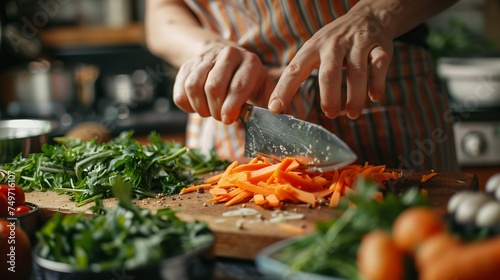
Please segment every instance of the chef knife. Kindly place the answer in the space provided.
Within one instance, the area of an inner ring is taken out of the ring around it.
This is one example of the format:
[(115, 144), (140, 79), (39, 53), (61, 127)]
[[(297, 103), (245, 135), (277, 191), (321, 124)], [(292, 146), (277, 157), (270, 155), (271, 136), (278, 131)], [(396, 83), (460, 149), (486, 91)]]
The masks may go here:
[(242, 108), (240, 115), (245, 128), (245, 156), (250, 157), (254, 157), (259, 154), (263, 154), (280, 159), (287, 157), (291, 157), (298, 158), (306, 171), (315, 172), (325, 172), (334, 170), (348, 165), (352, 163), (357, 159), (357, 155), (351, 150), (347, 144), (338, 137), (321, 126), (301, 120), (285, 114), (275, 114), (266, 109), (256, 106), (245, 104)]

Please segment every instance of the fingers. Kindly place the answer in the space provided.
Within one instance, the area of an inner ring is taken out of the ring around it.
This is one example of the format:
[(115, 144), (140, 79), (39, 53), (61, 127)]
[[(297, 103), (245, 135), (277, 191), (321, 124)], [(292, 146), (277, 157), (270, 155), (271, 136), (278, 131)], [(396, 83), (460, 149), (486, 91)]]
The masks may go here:
[[(255, 55), (248, 53), (244, 60), (244, 61), (236, 71), (233, 76), (227, 92), (228, 92), (221, 109), (221, 119), (224, 124), (229, 124), (235, 121), (239, 116), (241, 108), (253, 92), (259, 89), (258, 85), (260, 82), (261, 75), (256, 70), (262, 68), (260, 59)], [(262, 92), (257, 92), (258, 95), (265, 94)], [(265, 73), (264, 69), (260, 70)]]
[(237, 50), (233, 48), (224, 48), (218, 55), (214, 66), (209, 73), (205, 83), (204, 90), (208, 105), (210, 114), (213, 117), (217, 120), (222, 120), (222, 114), (221, 110), (231, 83), (234, 79), (233, 75), (237, 70), (243, 59)]
[(355, 40), (353, 45), (346, 57), (347, 64), (346, 69), (347, 95), (345, 110), (347, 116), (352, 119), (358, 118), (365, 105), (367, 91), (368, 75), (368, 57), (370, 45), (369, 41), (368, 34), (364, 32), (358, 32), (355, 37)]
[(185, 82), (187, 77), (190, 72), (186, 69), (189, 67), (185, 64), (180, 67), (180, 68), (177, 74), (173, 87), (173, 101), (176, 106), (182, 110), (191, 113), (196, 112), (191, 105), (185, 90)]
[(341, 96), (342, 70), (345, 53), (343, 48), (334, 48), (332, 52), (328, 52), (321, 57), (321, 61), (326, 61), (331, 63), (321, 63), (318, 74), (318, 78), (320, 93), (321, 107), (326, 116), (330, 118), (336, 118), (341, 110)]
[(307, 79), (312, 71), (319, 66), (319, 57), (310, 54), (317, 53), (317, 46), (316, 46), (308, 40), (285, 69), (269, 99), (268, 107), (271, 112), (276, 113), (282, 113), (286, 110), (286, 106), (291, 102), (291, 100), (300, 87), (301, 83)]
[(370, 65), (371, 69), (369, 76), (370, 83), (368, 91), (368, 94), (372, 102), (378, 102), (385, 91), (386, 83), (386, 78), (391, 58), (392, 50), (386, 51), (382, 47), (378, 46), (371, 50), (369, 60)]
[(234, 122), (239, 116), (240, 108), (259, 87), (259, 84), (263, 82), (261, 73), (266, 73), (258, 56), (239, 48), (231, 47), (225, 47), (219, 50), (208, 52), (198, 58), (190, 60), (181, 66), (175, 81), (173, 91), (174, 103), (180, 108), (188, 112), (197, 112), (203, 117), (212, 117), (227, 124)]

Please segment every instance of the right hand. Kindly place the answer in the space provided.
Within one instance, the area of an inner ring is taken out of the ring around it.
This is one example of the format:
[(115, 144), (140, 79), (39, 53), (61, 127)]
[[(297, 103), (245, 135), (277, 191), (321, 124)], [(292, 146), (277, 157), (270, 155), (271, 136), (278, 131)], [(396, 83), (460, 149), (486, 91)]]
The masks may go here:
[(173, 101), (180, 109), (191, 113), (196, 112), (203, 117), (212, 117), (226, 124), (230, 124), (238, 118), (241, 108), (245, 102), (260, 106), (266, 106), (270, 95), (275, 86), (275, 81), (271, 78), (257, 55), (237, 46), (215, 44), (204, 53), (185, 62), (180, 68), (173, 87)]

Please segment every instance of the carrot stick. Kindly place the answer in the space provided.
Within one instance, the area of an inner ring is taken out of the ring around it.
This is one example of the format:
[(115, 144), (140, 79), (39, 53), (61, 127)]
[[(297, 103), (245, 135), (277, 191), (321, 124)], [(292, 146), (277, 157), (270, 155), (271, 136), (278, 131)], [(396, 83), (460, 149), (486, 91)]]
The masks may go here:
[(217, 184), (221, 178), (223, 174), (224, 173), (219, 173), (217, 174), (216, 174), (212, 176), (208, 177), (204, 179), (204, 183), (211, 184)]
[(340, 202), (340, 192), (336, 191), (334, 191), (331, 196), (330, 200), (329, 207), (333, 208), (338, 206)]
[(246, 191), (249, 191), (253, 193), (259, 193), (265, 196), (266, 196), (273, 193), (274, 192), (263, 187), (248, 182), (248, 174), (244, 173), (238, 177), (238, 178), (235, 183), (236, 186)]
[(299, 187), (302, 189), (313, 190), (321, 190), (323, 186), (324, 185), (319, 185), (314, 182), (313, 180), (309, 180), (301, 178), (300, 176), (295, 173), (280, 171), (282, 170), (276, 170), (276, 177), (285, 181), (289, 183), (294, 186)]
[(267, 196), (266, 195), (266, 199), (269, 203), (269, 206), (274, 207), (279, 207), (280, 205), (280, 201), (276, 196), (275, 194), (271, 194)]
[(279, 162), (278, 164), (275, 164), (250, 172), (249, 179), (248, 177), (249, 182), (256, 184), (260, 181), (262, 181), (266, 182), (271, 176), (274, 172), (279, 166)]
[(318, 191), (313, 192), (313, 193), (317, 199), (326, 197), (327, 196), (331, 194), (332, 192), (333, 191), (328, 188), (325, 188), (325, 189)]
[(249, 191), (242, 191), (225, 203), (225, 206), (229, 206), (243, 202), (250, 200), (248, 199), (252, 197), (253, 197), (253, 193)]
[(263, 205), (267, 202), (265, 198), (262, 194), (254, 194), (253, 199), (255, 204), (259, 205)]
[(255, 162), (257, 163), (252, 163), (244, 164), (237, 166), (231, 171), (234, 173), (236, 173), (248, 171), (253, 171), (258, 170), (265, 167), (270, 165), (269, 163), (263, 162)]
[(181, 188), (180, 194), (183, 194), (198, 191), (198, 189), (206, 189), (204, 190), (210, 189), (212, 185), (210, 184), (202, 184), (198, 185), (195, 185), (183, 188), (182, 190)]
[(226, 189), (219, 187), (215, 187), (209, 190), (209, 192), (214, 196), (220, 195), (224, 195), (228, 193)]
[(301, 190), (290, 185), (287, 185), (283, 187), (285, 191), (288, 192), (298, 199), (298, 200), (309, 204), (313, 207), (317, 206), (316, 205), (316, 198), (313, 193)]
[(298, 198), (291, 193), (285, 189), (286, 185), (280, 185), (275, 188), (275, 194), (278, 199), (282, 201), (286, 201), (287, 200), (291, 201), (295, 203), (299, 203), (300, 201)]
[(421, 182), (426, 182), (437, 175), (439, 174), (435, 172), (431, 172), (431, 173), (422, 176)]

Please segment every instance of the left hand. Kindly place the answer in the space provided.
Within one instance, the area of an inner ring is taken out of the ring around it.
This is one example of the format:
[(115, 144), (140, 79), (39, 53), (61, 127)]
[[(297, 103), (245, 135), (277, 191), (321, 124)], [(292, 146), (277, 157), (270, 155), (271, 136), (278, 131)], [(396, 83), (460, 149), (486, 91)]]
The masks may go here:
[(328, 118), (334, 118), (338, 116), (341, 110), (341, 98), (342, 68), (346, 67), (347, 95), (345, 111), (349, 118), (356, 119), (364, 108), (367, 92), (372, 102), (378, 101), (384, 92), (388, 68), (393, 52), (393, 36), (383, 23), (375, 16), (368, 12), (351, 10), (346, 14), (326, 25), (315, 33), (301, 48), (284, 71), (269, 100), (269, 109), (275, 113), (283, 113), (302, 83), (308, 78), (312, 71), (319, 68), (318, 75), (322, 110)]

